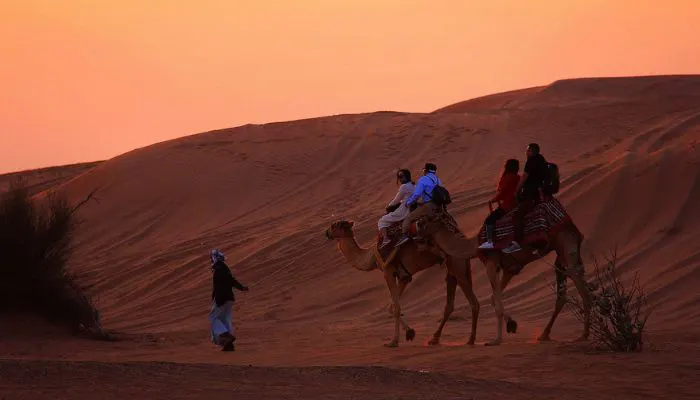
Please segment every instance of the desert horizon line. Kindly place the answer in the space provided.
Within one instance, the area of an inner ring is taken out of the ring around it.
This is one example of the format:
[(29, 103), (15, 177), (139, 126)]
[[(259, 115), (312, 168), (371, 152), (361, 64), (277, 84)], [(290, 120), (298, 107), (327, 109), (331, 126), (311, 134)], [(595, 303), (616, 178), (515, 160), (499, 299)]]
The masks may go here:
[(433, 110), (424, 112), (416, 112), (385, 109), (378, 109), (371, 111), (325, 114), (301, 118), (291, 119), (270, 120), (266, 122), (258, 123), (249, 122), (231, 126), (195, 132), (164, 140), (157, 141), (141, 146), (135, 147), (107, 158), (97, 159), (91, 159), (87, 158), (81, 161), (68, 162), (60, 164), (50, 164), (16, 170), (0, 171), (0, 177), (5, 177), (16, 174), (23, 174), (31, 172), (43, 172), (53, 169), (67, 168), (102, 163), (130, 152), (167, 142), (197, 135), (225, 130), (241, 128), (247, 126), (259, 126), (273, 124), (287, 123), (342, 116), (387, 113), (410, 114), (430, 114), (457, 104), (510, 93), (514, 92), (545, 88), (561, 82), (595, 80), (625, 80), (651, 78), (677, 78), (700, 77), (700, 72), (696, 74), (657, 74), (635, 75), (613, 75), (585, 76), (564, 78), (552, 80), (548, 84), (523, 87), (500, 91), (469, 98), (437, 108)]

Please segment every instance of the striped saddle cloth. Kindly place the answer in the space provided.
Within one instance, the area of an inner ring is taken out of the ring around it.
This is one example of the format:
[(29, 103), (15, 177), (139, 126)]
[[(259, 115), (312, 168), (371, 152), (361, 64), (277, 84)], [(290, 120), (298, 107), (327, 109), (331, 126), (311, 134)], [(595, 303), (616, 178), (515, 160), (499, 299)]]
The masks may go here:
[[(532, 211), (525, 216), (525, 238), (522, 244), (529, 244), (541, 241), (548, 241), (551, 233), (568, 220), (569, 216), (561, 203), (555, 198), (551, 198), (537, 204)], [(509, 212), (496, 222), (494, 233), (494, 248), (501, 249), (507, 247), (514, 238), (515, 228), (513, 221), (514, 209)], [(485, 227), (482, 227), (478, 234), (479, 244), (486, 242), (486, 234)]]

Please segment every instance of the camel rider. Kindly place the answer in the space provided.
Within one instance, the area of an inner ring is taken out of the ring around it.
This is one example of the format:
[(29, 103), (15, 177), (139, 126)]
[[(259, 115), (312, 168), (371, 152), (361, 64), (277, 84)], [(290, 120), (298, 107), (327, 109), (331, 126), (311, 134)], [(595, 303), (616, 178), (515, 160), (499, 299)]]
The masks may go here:
[(542, 185), (547, 173), (547, 161), (540, 153), (540, 146), (536, 143), (530, 143), (526, 150), (527, 160), (523, 170), (523, 173), (516, 189), (518, 203), (513, 215), (514, 229), (514, 239), (509, 247), (503, 249), (502, 252), (508, 254), (519, 251), (521, 248), (520, 243), (524, 240), (525, 222), (525, 217), (540, 201)]
[[(409, 232), (411, 224), (424, 216), (429, 216), (433, 214), (437, 206), (432, 203), (431, 194), (436, 185), (442, 186), (442, 183), (436, 174), (437, 168), (435, 164), (431, 163), (426, 163), (423, 170), (424, 175), (419, 179), (411, 196), (406, 200), (405, 204), (411, 211), (404, 219), (402, 225), (402, 236), (395, 246), (399, 246), (409, 240)], [(422, 204), (417, 204), (418, 199), (422, 199)]]
[(410, 197), (414, 190), (416, 184), (412, 181), (409, 169), (400, 169), (397, 173), (397, 184), (401, 184), (396, 195), (386, 208), (387, 213), (379, 219), (378, 224), (381, 239), (380, 248), (387, 246), (391, 241), (388, 235), (388, 228), (394, 224), (402, 221), (408, 215), (409, 211), (408, 207), (403, 207), (403, 202)]

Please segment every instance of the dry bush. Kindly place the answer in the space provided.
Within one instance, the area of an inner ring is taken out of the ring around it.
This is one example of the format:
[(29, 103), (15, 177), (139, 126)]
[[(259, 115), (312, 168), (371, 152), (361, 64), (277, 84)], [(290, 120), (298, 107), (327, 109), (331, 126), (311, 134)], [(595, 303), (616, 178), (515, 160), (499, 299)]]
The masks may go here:
[(12, 185), (9, 191), (0, 194), (0, 311), (35, 313), (46, 317), (49, 321), (69, 327), (75, 332), (86, 332), (101, 338), (108, 338), (100, 323), (99, 314), (90, 298), (86, 294), (84, 288), (79, 285), (74, 275), (67, 270), (66, 266), (72, 254), (71, 242), (77, 223), (75, 216), (76, 211), (92, 197), (92, 193), (82, 202), (72, 207), (65, 199), (54, 194), (48, 196), (47, 206), (40, 209), (32, 199), (23, 181), (17, 180)]
[[(629, 352), (642, 351), (643, 345), (643, 334), (649, 317), (653, 308), (649, 304), (647, 295), (641, 287), (637, 272), (629, 285), (624, 285), (617, 267), (617, 253), (615, 249), (610, 256), (606, 256), (603, 266), (593, 256), (594, 275), (588, 282), (591, 299), (591, 334), (594, 340), (609, 350), (620, 352)], [(582, 299), (578, 296), (567, 296), (566, 304), (580, 322), (584, 321), (584, 307)]]

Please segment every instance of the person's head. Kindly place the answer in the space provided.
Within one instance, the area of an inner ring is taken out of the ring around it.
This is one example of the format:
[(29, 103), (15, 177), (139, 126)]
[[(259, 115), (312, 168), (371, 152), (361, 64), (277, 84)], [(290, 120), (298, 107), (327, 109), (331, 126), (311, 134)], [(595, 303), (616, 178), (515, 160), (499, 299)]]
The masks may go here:
[(409, 170), (407, 169), (401, 169), (397, 171), (397, 176), (396, 174), (397, 179), (397, 183), (402, 184), (412, 182), (411, 174)]
[(509, 173), (516, 174), (519, 172), (519, 161), (516, 159), (508, 159), (505, 164), (503, 173), (504, 175)]
[(535, 155), (540, 153), (540, 146), (536, 143), (531, 143), (527, 146), (526, 155), (527, 153), (527, 157), (531, 157)]
[(210, 252), (210, 258), (212, 262), (212, 264), (216, 264), (218, 262), (224, 262), (225, 260), (225, 255), (218, 249), (212, 249)]
[(426, 163), (423, 170), (424, 174), (433, 173), (437, 172), (437, 168), (435, 164), (433, 163)]

